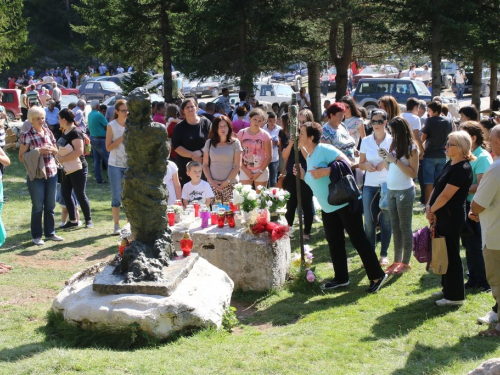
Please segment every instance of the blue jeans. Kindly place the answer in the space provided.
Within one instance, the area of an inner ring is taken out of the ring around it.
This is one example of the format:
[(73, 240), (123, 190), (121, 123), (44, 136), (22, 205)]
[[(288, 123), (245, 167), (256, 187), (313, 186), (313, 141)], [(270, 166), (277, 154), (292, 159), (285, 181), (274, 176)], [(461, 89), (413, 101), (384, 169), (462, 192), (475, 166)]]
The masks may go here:
[(429, 185), (429, 184), (433, 185), (438, 176), (440, 175), (446, 163), (446, 158), (424, 158), (422, 162), (423, 172), (423, 181), (424, 185)]
[(97, 182), (99, 183), (103, 182), (101, 171), (101, 160), (104, 160), (106, 165), (108, 165), (109, 152), (106, 149), (105, 143), (105, 139), (98, 138), (90, 136), (94, 166), (94, 174)]
[(122, 186), (122, 182), (125, 172), (127, 168), (123, 168), (117, 167), (110, 165), (108, 165), (108, 174), (111, 190), (112, 198), (111, 207), (120, 207), (121, 203), (122, 197), (121, 198), (123, 188)]
[(278, 161), (272, 162), (268, 165), (269, 173), (269, 178), (268, 185), (269, 187), (273, 187), (276, 185), (277, 181), (277, 176), (279, 165), (279, 159)]
[(326, 96), (328, 95), (329, 83), (329, 81), (322, 81), (321, 84), (321, 93)]
[(457, 99), (462, 99), (465, 89), (465, 83), (457, 83), (456, 86), (457, 90), (457, 94), (456, 95)]
[(368, 240), (374, 249), (376, 249), (376, 233), (377, 219), (379, 216), (381, 232), (381, 250), (380, 255), (387, 258), (388, 252), (388, 248), (390, 243), (392, 232), (389, 212), (385, 210), (380, 210), (379, 205), (379, 195), (372, 204), (372, 202), (376, 194), (379, 190), (379, 187), (368, 186), (364, 185), (363, 188), (362, 195), (364, 218), (364, 229)]
[(31, 229), (32, 238), (37, 239), (42, 237), (42, 214), (44, 227), (43, 230), (45, 237), (50, 237), (55, 235), (55, 227), (54, 214), (57, 180), (57, 175), (46, 179), (34, 179), (32, 182), (27, 176), (27, 183), (32, 202)]

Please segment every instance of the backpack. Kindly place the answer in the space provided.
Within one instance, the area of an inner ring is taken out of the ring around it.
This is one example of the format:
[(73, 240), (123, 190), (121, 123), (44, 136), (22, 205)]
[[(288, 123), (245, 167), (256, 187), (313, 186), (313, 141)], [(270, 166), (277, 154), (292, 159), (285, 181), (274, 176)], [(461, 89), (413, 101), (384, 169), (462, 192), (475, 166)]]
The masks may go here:
[(429, 227), (424, 227), (414, 232), (413, 235), (412, 251), (415, 257), (419, 263), (427, 263), (426, 271), (428, 271), (432, 257), (431, 234)]

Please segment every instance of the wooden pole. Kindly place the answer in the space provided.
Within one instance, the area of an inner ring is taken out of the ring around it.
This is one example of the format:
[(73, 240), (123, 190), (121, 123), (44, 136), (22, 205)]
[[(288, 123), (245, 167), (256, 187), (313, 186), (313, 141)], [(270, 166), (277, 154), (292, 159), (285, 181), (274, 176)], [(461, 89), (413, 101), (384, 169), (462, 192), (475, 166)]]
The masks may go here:
[(289, 118), (290, 134), (293, 135), (294, 149), (295, 163), (295, 167), (297, 172), (296, 177), (296, 186), (297, 202), (299, 225), (299, 238), (300, 246), (301, 262), (301, 266), (304, 267), (305, 265), (305, 254), (304, 249), (303, 228), (302, 213), (301, 190), (301, 186), (299, 154), (300, 151), (298, 145), (299, 126), (298, 119), (298, 106), (296, 103), (296, 98), (294, 93), (292, 99), (292, 105), (289, 106)]

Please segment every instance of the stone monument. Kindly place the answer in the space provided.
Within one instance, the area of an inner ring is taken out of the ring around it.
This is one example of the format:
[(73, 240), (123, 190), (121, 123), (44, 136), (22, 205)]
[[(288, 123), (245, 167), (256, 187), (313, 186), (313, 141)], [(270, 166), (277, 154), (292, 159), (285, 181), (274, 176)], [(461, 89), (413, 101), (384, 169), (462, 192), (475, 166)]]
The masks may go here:
[(165, 126), (151, 121), (151, 104), (147, 89), (137, 88), (129, 94), (127, 103), (129, 111), (124, 138), (128, 161), (123, 183), (123, 202), (130, 225), (133, 240), (124, 251), (123, 258), (116, 257), (113, 261), (99, 264), (73, 276), (53, 302), (52, 310), (63, 315), (65, 320), (86, 329), (137, 324), (146, 332), (162, 338), (168, 337), (172, 333), (186, 328), (215, 326), (220, 329), (223, 315), (229, 306), (234, 284), (225, 272), (212, 265), (195, 253), (185, 258), (179, 259), (173, 257), (174, 251), (166, 213), (168, 194), (163, 179), (166, 173), (169, 145)]

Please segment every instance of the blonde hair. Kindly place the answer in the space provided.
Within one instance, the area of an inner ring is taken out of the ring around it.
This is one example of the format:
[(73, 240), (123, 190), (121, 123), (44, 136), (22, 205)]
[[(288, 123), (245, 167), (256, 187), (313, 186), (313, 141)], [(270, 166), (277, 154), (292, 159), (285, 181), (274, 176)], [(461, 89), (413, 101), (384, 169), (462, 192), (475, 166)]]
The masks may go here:
[(45, 112), (41, 107), (37, 106), (34, 106), (28, 110), (28, 112), (27, 117), (29, 122), (33, 124), (33, 121), (35, 117), (37, 117), (41, 116), (45, 117), (46, 113)]
[(451, 133), (448, 138), (449, 140), (453, 139), (454, 142), (459, 150), (467, 161), (474, 161), (476, 158), (472, 153), (471, 149), (472, 145), (472, 139), (470, 135), (467, 131), (463, 130), (459, 130)]

